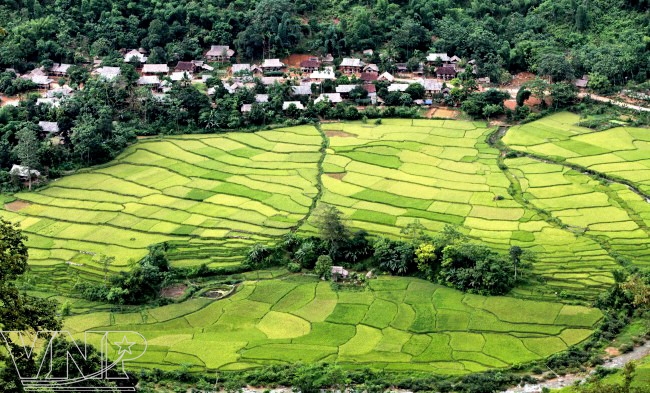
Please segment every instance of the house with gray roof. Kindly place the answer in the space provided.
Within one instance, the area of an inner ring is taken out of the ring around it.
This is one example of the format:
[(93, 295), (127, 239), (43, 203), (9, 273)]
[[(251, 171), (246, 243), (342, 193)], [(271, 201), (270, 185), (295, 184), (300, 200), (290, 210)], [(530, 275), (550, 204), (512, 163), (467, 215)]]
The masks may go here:
[(168, 74), (169, 72), (169, 68), (167, 64), (144, 64), (142, 69), (142, 73), (146, 75), (149, 74)]
[(365, 64), (359, 59), (355, 58), (344, 58), (339, 66), (340, 71), (347, 74), (357, 73), (361, 72)]
[(280, 71), (286, 66), (278, 59), (265, 59), (261, 66), (264, 72), (275, 72)]
[(52, 134), (56, 134), (60, 132), (60, 130), (57, 122), (43, 121), (39, 121), (39, 123), (38, 124), (42, 131)]
[(304, 110), (305, 109), (303, 104), (299, 101), (284, 101), (283, 104), (282, 109), (285, 110), (286, 110), (292, 106), (290, 105), (294, 105), (296, 108), (300, 110)]
[(318, 103), (322, 101), (325, 101), (334, 104), (342, 102), (343, 100), (340, 93), (324, 93), (317, 97), (314, 101), (314, 103)]
[(236, 52), (228, 47), (230, 46), (218, 45), (212, 45), (210, 49), (206, 52), (205, 56), (208, 60), (212, 61), (223, 62), (229, 61), (231, 57), (233, 57)]
[(146, 56), (138, 50), (136, 49), (132, 49), (125, 54), (124, 58), (124, 62), (131, 62), (134, 58), (139, 63), (145, 63), (147, 60), (147, 56)]

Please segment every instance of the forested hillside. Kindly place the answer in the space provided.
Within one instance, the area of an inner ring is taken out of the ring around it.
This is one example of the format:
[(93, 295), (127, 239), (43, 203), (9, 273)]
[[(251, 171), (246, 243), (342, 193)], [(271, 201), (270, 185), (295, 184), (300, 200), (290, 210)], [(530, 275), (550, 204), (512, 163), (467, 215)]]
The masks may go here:
[(79, 63), (93, 56), (119, 58), (116, 49), (141, 47), (150, 51), (150, 62), (170, 62), (195, 58), (211, 44), (227, 44), (236, 49), (235, 59), (243, 60), (305, 52), (330, 52), (335, 56), (357, 50), (374, 49), (390, 55), (383, 57), (384, 61), (408, 61), (415, 65), (430, 49), (477, 61), (480, 74), (489, 76), (495, 81), (503, 80), (509, 73), (525, 70), (536, 71), (541, 67), (553, 75), (597, 73), (615, 83), (624, 83), (626, 79), (646, 80), (650, 72), (650, 20), (647, 0), (418, 0), (408, 1), (371, 0), (317, 1), (261, 0), (201, 0), (174, 2), (154, 0), (4, 0), (0, 6), (0, 25), (5, 36), (0, 42), (0, 67), (15, 67), (19, 72), (45, 60)]

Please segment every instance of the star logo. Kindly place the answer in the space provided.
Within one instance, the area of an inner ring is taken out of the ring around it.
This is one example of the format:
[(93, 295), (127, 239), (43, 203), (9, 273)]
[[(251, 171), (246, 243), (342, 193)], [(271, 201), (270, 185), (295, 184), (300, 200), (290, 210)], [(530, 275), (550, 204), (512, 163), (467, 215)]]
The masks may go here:
[(122, 355), (125, 353), (132, 354), (131, 348), (135, 343), (136, 342), (131, 342), (127, 340), (126, 336), (123, 336), (123, 338), (121, 342), (115, 342), (113, 343), (119, 347), (118, 354), (118, 355)]

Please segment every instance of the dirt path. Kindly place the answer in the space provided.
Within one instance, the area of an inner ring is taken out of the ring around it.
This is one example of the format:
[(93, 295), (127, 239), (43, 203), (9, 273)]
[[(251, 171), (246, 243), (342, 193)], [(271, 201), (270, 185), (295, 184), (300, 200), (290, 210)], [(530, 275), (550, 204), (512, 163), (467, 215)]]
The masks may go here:
[(589, 97), (593, 100), (601, 102), (610, 103), (613, 105), (638, 111), (650, 112), (650, 108), (640, 106), (622, 102), (611, 99), (606, 97), (585, 93), (580, 93), (577, 95), (581, 98)]

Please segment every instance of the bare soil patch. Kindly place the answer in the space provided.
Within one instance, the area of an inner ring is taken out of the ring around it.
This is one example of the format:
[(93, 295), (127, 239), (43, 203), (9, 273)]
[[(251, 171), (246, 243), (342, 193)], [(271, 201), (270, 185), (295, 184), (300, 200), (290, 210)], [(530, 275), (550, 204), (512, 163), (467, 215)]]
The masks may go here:
[(316, 57), (315, 55), (305, 54), (293, 54), (288, 57), (280, 60), (289, 67), (297, 68), (300, 67), (300, 63), (303, 61), (310, 59), (308, 58)]
[(20, 101), (20, 97), (16, 96), (10, 97), (2, 95), (1, 97), (0, 95), (0, 106), (4, 106), (9, 105), (18, 106), (18, 105)]
[(30, 204), (30, 203), (20, 200), (18, 200), (13, 202), (5, 204), (4, 206), (6, 210), (14, 212), (19, 211), (31, 205)]
[(444, 108), (434, 108), (434, 109), (430, 117), (434, 117), (443, 118), (453, 119), (457, 118), (458, 114), (458, 111), (452, 109)]
[(536, 75), (532, 73), (528, 72), (524, 72), (514, 75), (512, 80), (506, 86), (514, 88), (515, 87), (519, 87), (525, 83), (535, 79)]
[(355, 137), (356, 135), (342, 131), (332, 130), (327, 130), (329, 131), (325, 131), (325, 135), (329, 137)]
[(607, 347), (606, 349), (605, 347), (605, 352), (610, 356), (618, 356), (620, 355), (620, 351), (617, 348), (613, 347)]
[(342, 180), (346, 174), (345, 172), (343, 173), (324, 173), (328, 176), (334, 178), (338, 180)]
[(187, 285), (183, 284), (179, 284), (164, 288), (161, 291), (161, 296), (167, 298), (177, 298), (183, 295), (187, 289)]

